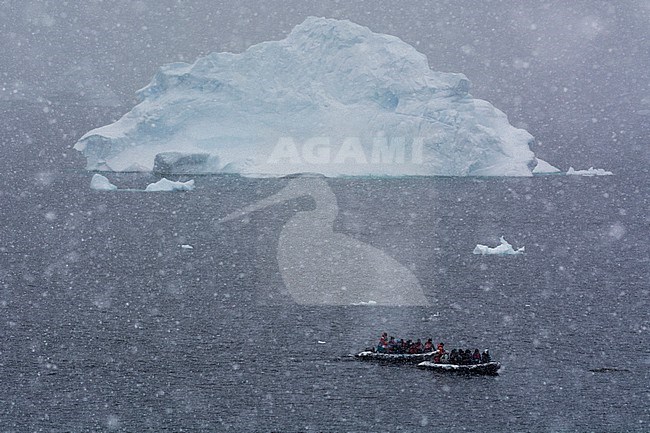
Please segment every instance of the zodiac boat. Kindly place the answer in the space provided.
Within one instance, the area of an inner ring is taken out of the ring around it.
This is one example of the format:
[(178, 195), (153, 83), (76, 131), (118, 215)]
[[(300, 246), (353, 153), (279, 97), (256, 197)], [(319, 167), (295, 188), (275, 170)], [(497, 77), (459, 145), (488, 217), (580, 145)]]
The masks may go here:
[(419, 363), (431, 359), (435, 353), (434, 351), (430, 352), (413, 354), (397, 354), (377, 352), (369, 349), (361, 352), (354, 356), (357, 358), (364, 360), (374, 360), (399, 363)]
[(484, 375), (498, 375), (498, 371), (501, 367), (500, 363), (494, 361), (486, 363), (463, 365), (445, 363), (436, 363), (429, 361), (424, 361), (417, 364), (417, 368), (432, 370), (440, 372), (449, 372)]

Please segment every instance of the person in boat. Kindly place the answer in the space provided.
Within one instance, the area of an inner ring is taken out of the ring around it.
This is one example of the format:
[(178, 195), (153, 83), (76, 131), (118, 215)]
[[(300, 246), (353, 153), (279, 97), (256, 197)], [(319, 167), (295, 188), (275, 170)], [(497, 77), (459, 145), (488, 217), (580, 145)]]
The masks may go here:
[(481, 355), (478, 349), (476, 347), (472, 355), (472, 363), (475, 364), (480, 364), (481, 362)]
[(430, 338), (425, 342), (424, 347), (424, 349), (423, 349), (425, 353), (428, 353), (433, 351), (433, 346), (432, 339)]
[(444, 342), (443, 344), (442, 342), (438, 344), (437, 349), (434, 355), (433, 356), (433, 362), (436, 363), (440, 363), (442, 359), (442, 356), (446, 353), (444, 349)]
[(459, 354), (457, 349), (453, 349), (450, 354), (449, 357), (449, 363), (454, 364), (459, 364)]
[(416, 339), (418, 340), (414, 343), (412, 343), (409, 349), (409, 353), (412, 354), (417, 354), (422, 353), (422, 346), (421, 339)]
[(491, 360), (489, 352), (488, 348), (487, 350), (486, 348), (481, 356), (481, 362), (484, 363), (489, 363)]
[(462, 365), (463, 363), (464, 350), (459, 348), (457, 351), (457, 363), (458, 365)]
[(406, 341), (403, 346), (403, 352), (401, 352), (409, 355), (412, 344), (412, 339), (411, 341), (410, 339)]
[(388, 347), (388, 353), (397, 353), (397, 343), (395, 339), (396, 338), (392, 336), (389, 338)]
[(469, 365), (472, 364), (472, 353), (470, 349), (466, 349), (464, 353), (464, 355), (463, 360), (465, 365)]
[(379, 342), (377, 346), (377, 352), (384, 353), (388, 351), (388, 337), (386, 332), (383, 332), (379, 340)]
[(411, 343), (408, 348), (408, 354), (415, 354), (417, 353), (416, 348), (416, 343)]

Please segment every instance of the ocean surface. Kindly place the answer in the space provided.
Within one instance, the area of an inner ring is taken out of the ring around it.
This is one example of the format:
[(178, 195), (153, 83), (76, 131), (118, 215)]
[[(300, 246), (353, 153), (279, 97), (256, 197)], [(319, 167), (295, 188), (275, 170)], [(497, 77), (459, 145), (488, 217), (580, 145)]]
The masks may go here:
[[(218, 219), (283, 189), (288, 179), (247, 179), (234, 176), (195, 176), (197, 188), (188, 193), (100, 192), (89, 189), (91, 174), (83, 170), (83, 161), (68, 148), (86, 126), (55, 122), (50, 140), (42, 128), (27, 133), (18, 116), (4, 131), (0, 188), (0, 431), (273, 431), (628, 432), (650, 432), (650, 230), (647, 176), (496, 178), (327, 179), (339, 207), (332, 231), (379, 249), (413, 272), (431, 305), (426, 307), (298, 305), (287, 295), (276, 256), (281, 231), (294, 214), (316, 208), (309, 195), (278, 204), (225, 224)], [(407, 366), (357, 361), (351, 355), (375, 343), (382, 331), (402, 338), (432, 338), (450, 348), (487, 348), (503, 366), (498, 377), (470, 377), (440, 374)], [(525, 255), (502, 257), (472, 255), (476, 243), (496, 245), (502, 235), (515, 247), (525, 246)], [(107, 175), (120, 188), (142, 188), (159, 178), (146, 174)]]

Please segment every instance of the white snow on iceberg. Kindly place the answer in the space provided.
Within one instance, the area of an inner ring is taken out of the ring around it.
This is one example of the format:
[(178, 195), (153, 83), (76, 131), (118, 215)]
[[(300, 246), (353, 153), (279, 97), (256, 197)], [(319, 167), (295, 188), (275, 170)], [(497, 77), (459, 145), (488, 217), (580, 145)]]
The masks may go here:
[(592, 167), (586, 170), (576, 170), (572, 167), (570, 167), (566, 174), (567, 175), (591, 176), (598, 176), (613, 175), (613, 173), (609, 171), (602, 169), (595, 169)]
[(148, 185), (145, 190), (147, 192), (163, 192), (186, 191), (192, 191), (195, 187), (194, 180), (190, 180), (186, 182), (175, 181), (171, 181), (165, 178), (164, 178), (159, 181)]
[(538, 162), (529, 147), (534, 139), (528, 132), (510, 125), (505, 114), (487, 102), (471, 97), (469, 80), (462, 74), (431, 71), (426, 56), (398, 38), (373, 32), (349, 21), (310, 17), (282, 40), (260, 43), (239, 54), (214, 53), (198, 59), (194, 64), (176, 63), (163, 66), (148, 86), (138, 92), (141, 102), (117, 122), (88, 132), (74, 146), (87, 157), (87, 169), (97, 169), (101, 161), (113, 170), (120, 171), (136, 163), (152, 170), (156, 154), (168, 152), (191, 154), (210, 154), (219, 160), (222, 170), (250, 175), (257, 174), (283, 175), (300, 172), (313, 172), (328, 175), (371, 175), (529, 176)]
[(114, 191), (118, 189), (118, 187), (110, 182), (106, 177), (99, 174), (94, 174), (91, 180), (90, 187), (91, 189), (101, 191)]
[(473, 254), (482, 255), (512, 255), (523, 254), (525, 250), (525, 247), (521, 247), (516, 250), (512, 247), (512, 245), (505, 240), (503, 236), (500, 239), (500, 244), (496, 247), (492, 248), (485, 245), (477, 244), (474, 250), (473, 249)]

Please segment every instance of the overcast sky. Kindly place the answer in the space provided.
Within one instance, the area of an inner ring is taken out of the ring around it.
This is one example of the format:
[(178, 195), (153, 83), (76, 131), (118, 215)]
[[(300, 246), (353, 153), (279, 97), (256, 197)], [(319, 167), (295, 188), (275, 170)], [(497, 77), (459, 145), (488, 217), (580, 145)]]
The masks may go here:
[(608, 167), (625, 165), (628, 160), (648, 162), (650, 107), (650, 43), (650, 0), (608, 1), (567, 0), (383, 1), (251, 1), (223, 2), (208, 0), (0, 0), (0, 89), (5, 99), (16, 92), (31, 95), (68, 91), (112, 97), (127, 110), (134, 105), (133, 93), (148, 83), (160, 65), (176, 61), (192, 62), (199, 56), (215, 51), (241, 52), (254, 43), (280, 39), (309, 15), (349, 19), (378, 32), (396, 35), (428, 56), (432, 70), (466, 73), (473, 84), (472, 95), (490, 101), (508, 115), (512, 124), (526, 128), (538, 139), (534, 152), (559, 166), (569, 161)]

